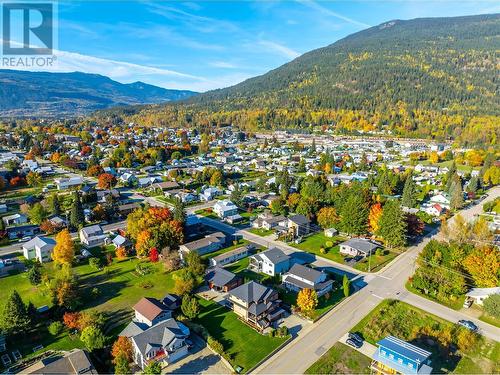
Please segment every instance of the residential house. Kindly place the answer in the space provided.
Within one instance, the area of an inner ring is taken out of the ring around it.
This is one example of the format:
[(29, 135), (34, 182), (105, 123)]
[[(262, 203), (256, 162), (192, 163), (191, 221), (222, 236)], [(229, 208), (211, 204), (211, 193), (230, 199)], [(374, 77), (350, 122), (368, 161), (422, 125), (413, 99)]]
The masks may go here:
[(106, 203), (106, 200), (109, 195), (114, 200), (119, 200), (120, 198), (120, 192), (116, 189), (111, 189), (109, 190), (98, 190), (96, 194), (97, 194), (97, 202), (104, 203)]
[(371, 240), (362, 238), (353, 238), (343, 242), (339, 245), (340, 249), (340, 254), (355, 257), (359, 256), (366, 257), (370, 255), (376, 251), (376, 249), (381, 247), (381, 244)]
[(285, 313), (281, 307), (278, 292), (268, 287), (261, 285), (253, 280), (230, 291), (228, 299), (232, 306), (233, 311), (241, 318), (249, 324), (261, 331), (273, 324), (277, 320), (283, 317)]
[(225, 219), (232, 216), (238, 215), (238, 208), (234, 203), (229, 200), (222, 200), (216, 202), (213, 207), (213, 212), (222, 219)]
[(79, 233), (79, 237), (82, 244), (87, 248), (100, 246), (104, 245), (106, 240), (108, 236), (104, 234), (103, 230), (101, 226), (96, 224), (80, 229)]
[(479, 305), (483, 305), (484, 300), (491, 296), (496, 294), (500, 294), (500, 287), (492, 287), (490, 288), (472, 288), (466, 295), (468, 298), (473, 299), (475, 303)]
[(233, 250), (221, 254), (209, 259), (210, 266), (213, 267), (219, 266), (219, 267), (227, 265), (235, 262), (248, 256), (253, 247), (249, 245), (243, 246)]
[(223, 268), (219, 267), (214, 267), (206, 273), (205, 279), (210, 289), (221, 292), (227, 292), (243, 284), (243, 279), (231, 272)]
[(137, 177), (134, 174), (126, 172), (122, 174), (118, 179), (120, 182), (126, 185), (131, 185), (137, 182), (138, 181)]
[(121, 247), (126, 249), (131, 248), (132, 244), (132, 242), (128, 239), (125, 237), (121, 235), (118, 235), (111, 241), (115, 248)]
[(0, 214), (2, 214), (8, 212), (8, 206), (5, 204), (0, 204)]
[(431, 216), (438, 217), (440, 216), (446, 211), (445, 208), (438, 203), (434, 203), (436, 204), (426, 205), (422, 205), (420, 209), (426, 213)]
[(331, 291), (333, 286), (333, 281), (328, 279), (327, 274), (321, 271), (315, 270), (315, 269), (298, 264), (294, 264), (287, 273), (284, 274), (282, 278), (283, 286), (287, 289), (297, 292), (306, 288), (315, 290), (318, 296), (319, 297)]
[(253, 221), (252, 226), (255, 228), (261, 228), (266, 230), (270, 230), (274, 229), (279, 226), (286, 228), (288, 220), (284, 216), (280, 215), (274, 215), (270, 213), (266, 212), (258, 215), (256, 219)]
[(328, 228), (324, 229), (324, 236), (330, 238), (332, 238), (338, 234), (338, 230), (334, 228)]
[(117, 207), (117, 211), (119, 216), (121, 217), (125, 217), (136, 209), (141, 207), (141, 204), (138, 202), (131, 202), (133, 203), (119, 204)]
[(154, 298), (144, 297), (136, 303), (133, 308), (135, 313), (135, 317), (134, 319), (136, 322), (145, 324), (150, 327), (160, 322), (172, 318), (172, 310), (170, 309), (160, 301)]
[(43, 236), (38, 236), (23, 244), (22, 248), (24, 257), (29, 260), (35, 259), (41, 263), (47, 262), (52, 260), (51, 255), (54, 248), (56, 244), (55, 239)]
[(377, 343), (378, 348), (373, 355), (373, 360), (370, 367), (373, 372), (379, 374), (420, 374), (424, 375), (431, 374), (432, 368), (429, 366), (431, 353), (412, 344), (392, 336), (388, 336)]
[(430, 203), (433, 204), (438, 204), (442, 207), (449, 209), (450, 207), (450, 198), (448, 194), (444, 193), (440, 193), (435, 195), (430, 198)]
[(181, 307), (181, 304), (182, 300), (178, 295), (169, 293), (162, 299), (162, 303), (169, 309), (173, 311)]
[(201, 239), (186, 243), (180, 246), (179, 251), (182, 259), (184, 253), (188, 253), (192, 251), (196, 251), (200, 255), (207, 254), (216, 251), (220, 249), (225, 245), (226, 241), (226, 235), (221, 232), (215, 232)]
[(27, 223), (28, 219), (26, 215), (17, 213), (15, 214), (14, 214), (2, 217), (2, 221), (4, 222), (5, 226), (17, 225), (21, 225)]
[(180, 187), (180, 185), (175, 181), (163, 181), (161, 182), (154, 183), (151, 185), (151, 189), (154, 190), (165, 191), (175, 189), (179, 189)]
[(266, 274), (272, 276), (283, 273), (289, 270), (290, 266), (290, 256), (286, 255), (281, 249), (275, 247), (259, 253), (254, 255), (250, 256), (249, 263), (249, 267), (252, 271)]
[(84, 183), (83, 178), (80, 176), (73, 176), (75, 177), (65, 178), (60, 178), (54, 179), (54, 182), (58, 190), (65, 190), (78, 187)]
[(36, 235), (40, 233), (40, 229), (38, 225), (21, 225), (19, 226), (15, 226), (7, 227), (6, 229), (7, 235), (9, 239), (17, 239), (25, 237), (31, 237)]
[(91, 361), (86, 351), (79, 349), (74, 349), (74, 350), (53, 356), (49, 356), (22, 370), (22, 373), (27, 374), (68, 374), (81, 375), (79, 374), (97, 375), (98, 373)]
[(158, 362), (163, 365), (168, 365), (184, 357), (189, 354), (187, 340), (190, 334), (189, 328), (180, 322), (170, 318), (143, 330), (141, 325), (136, 326), (135, 331), (128, 334), (132, 344), (134, 362), (142, 369), (153, 362)]
[(204, 189), (200, 195), (200, 199), (203, 201), (209, 201), (213, 200), (217, 197), (223, 194), (223, 191), (216, 187), (209, 187), (205, 189)]
[(288, 228), (290, 233), (295, 237), (299, 237), (307, 235), (311, 232), (311, 223), (309, 219), (303, 215), (297, 214), (299, 215), (294, 215), (288, 218)]

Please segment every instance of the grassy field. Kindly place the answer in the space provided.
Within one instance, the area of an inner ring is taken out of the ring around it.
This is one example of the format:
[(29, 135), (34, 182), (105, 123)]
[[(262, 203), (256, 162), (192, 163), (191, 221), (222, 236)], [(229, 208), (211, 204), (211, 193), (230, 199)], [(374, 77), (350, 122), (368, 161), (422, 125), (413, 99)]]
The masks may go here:
[(223, 344), (225, 351), (229, 354), (231, 364), (235, 367), (239, 366), (243, 368), (243, 372), (247, 372), (275, 349), (286, 341), (288, 338), (279, 338), (262, 335), (238, 319), (237, 315), (228, 309), (213, 302), (204, 300), (200, 300), (201, 308), (201, 312), (196, 321), (207, 329), (210, 335)]
[(250, 232), (250, 233), (258, 235), (262, 237), (265, 237), (274, 233), (274, 230), (268, 230), (261, 228), (251, 228), (247, 230)]
[(225, 268), (231, 272), (232, 272), (243, 278), (244, 282), (252, 281), (256, 281), (261, 283), (268, 279), (272, 278), (267, 275), (254, 272), (248, 269), (249, 261), (249, 257), (244, 258), (237, 262), (227, 266)]
[(398, 254), (390, 251), (386, 250), (383, 255), (378, 255), (374, 254), (360, 261), (355, 264), (354, 268), (361, 271), (368, 272), (368, 268), (370, 268), (370, 272), (375, 272), (379, 270), (392, 261)]
[(306, 374), (370, 374), (370, 368), (371, 359), (352, 348), (351, 348), (344, 344), (338, 342), (329, 349), (329, 350), (308, 369), (306, 370)]
[[(306, 237), (302, 242), (298, 244), (292, 243), (291, 246), (312, 254), (343, 264), (344, 262), (344, 258), (339, 252), (339, 248), (338, 243), (342, 242), (345, 239), (341, 237), (336, 237), (330, 238), (326, 237), (323, 233), (319, 233)], [(325, 254), (322, 254), (320, 250), (321, 246), (325, 248), (326, 252)], [(333, 242), (333, 247), (327, 247), (326, 244), (328, 242)]]
[[(98, 271), (89, 266), (87, 262), (73, 267), (74, 272), (78, 276), (80, 293), (82, 302), (81, 311), (92, 309), (102, 312), (106, 318), (106, 329), (121, 327), (127, 324), (132, 315), (132, 306), (141, 298), (145, 296), (160, 298), (173, 290), (174, 284), (173, 273), (165, 273), (161, 264), (151, 264), (151, 273), (143, 276), (138, 275), (135, 271), (136, 266), (143, 261), (136, 258), (119, 261), (114, 260), (113, 264), (102, 270)], [(25, 303), (32, 301), (37, 308), (44, 305), (52, 306), (48, 288), (43, 284), (35, 287), (30, 284), (26, 273), (21, 273), (0, 279), (1, 300), (0, 309), (3, 308), (3, 302), (13, 289), (18, 291)], [(69, 337), (67, 333), (63, 333), (56, 337), (50, 336), (44, 327), (29, 337), (25, 337), (27, 341), (17, 340), (16, 344), (24, 355), (31, 354), (33, 346), (41, 344), (46, 348), (63, 350), (82, 346), (77, 337)], [(54, 263), (46, 263), (43, 273), (50, 277), (58, 271)], [(91, 292), (97, 288), (97, 295)]]
[[(459, 330), (454, 324), (405, 303), (392, 300), (383, 300), (371, 313), (361, 320), (351, 331), (359, 332), (368, 342), (374, 344), (388, 335), (392, 335), (412, 343), (432, 353), (431, 359), (434, 372), (451, 372), (463, 374), (480, 373), (498, 373), (500, 369), (500, 344), (479, 336), (474, 339), (474, 335), (466, 341), (471, 344), (468, 349), (454, 351)], [(444, 343), (445, 337), (451, 338), (451, 343)]]

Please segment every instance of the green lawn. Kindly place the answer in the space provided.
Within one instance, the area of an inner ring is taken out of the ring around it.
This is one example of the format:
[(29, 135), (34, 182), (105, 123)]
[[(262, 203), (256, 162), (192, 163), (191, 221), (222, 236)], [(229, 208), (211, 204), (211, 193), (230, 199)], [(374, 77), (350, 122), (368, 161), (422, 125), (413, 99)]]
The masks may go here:
[[(344, 258), (339, 252), (339, 248), (338, 243), (342, 242), (345, 239), (339, 236), (331, 238), (326, 237), (322, 232), (306, 237), (302, 242), (298, 244), (292, 243), (291, 246), (312, 254), (343, 264), (344, 262)], [(326, 244), (328, 242), (333, 242), (333, 247), (327, 247)], [(320, 250), (321, 247), (325, 247), (326, 253), (322, 254)]]
[(201, 308), (201, 312), (196, 321), (207, 329), (210, 335), (223, 344), (224, 350), (230, 355), (230, 361), (234, 368), (238, 366), (242, 367), (244, 373), (251, 369), (275, 349), (286, 341), (287, 338), (270, 337), (259, 333), (238, 319), (237, 315), (233, 312), (222, 306), (210, 301), (200, 300)]
[(244, 258), (237, 262), (227, 266), (225, 268), (230, 271), (243, 278), (244, 282), (252, 281), (256, 281), (262, 283), (266, 280), (270, 280), (271, 276), (254, 272), (248, 269), (249, 261), (249, 257)]
[[(173, 290), (174, 284), (173, 273), (165, 273), (161, 264), (152, 264), (152, 273), (140, 277), (135, 271), (136, 265), (142, 261), (136, 258), (132, 258), (120, 261), (115, 259), (112, 265), (98, 272), (87, 264), (76, 265), (73, 269), (78, 277), (80, 285), (79, 290), (82, 302), (81, 311), (93, 309), (103, 312), (106, 318), (106, 329), (114, 332), (113, 328), (122, 327), (128, 323), (132, 315), (132, 306), (141, 298), (146, 296), (160, 298)], [(36, 287), (30, 284), (26, 273), (15, 274), (0, 279), (2, 302), (14, 289), (19, 292), (25, 303), (32, 301), (37, 308), (43, 305), (52, 305), (48, 289), (44, 284)], [(17, 340), (16, 345), (22, 349), (21, 351), (24, 356), (32, 353), (32, 348), (38, 344), (43, 344), (45, 348), (64, 350), (82, 346), (77, 338), (71, 339), (65, 332), (57, 337), (50, 336), (44, 326), (24, 340)], [(58, 270), (53, 262), (43, 265), (45, 275), (52, 276)], [(99, 291), (96, 297), (91, 292), (95, 288)], [(4, 303), (0, 302), (0, 310)]]
[(413, 293), (430, 300), (441, 304), (447, 307), (457, 311), (461, 309), (465, 300), (465, 295), (458, 297), (454, 299), (438, 299), (431, 295), (421, 293), (420, 291), (413, 287), (410, 280), (406, 282), (405, 286), (407, 290)]
[(213, 219), (220, 220), (220, 218), (214, 213), (213, 213), (212, 209), (201, 209), (194, 212), (195, 214), (199, 215)]
[(251, 228), (247, 230), (249, 231), (248, 232), (264, 237), (265, 237), (274, 233), (274, 230), (268, 230), (261, 228)]
[(306, 374), (370, 374), (370, 369), (371, 359), (352, 348), (344, 344), (337, 342), (319, 359), (308, 369), (306, 370)]
[[(332, 292), (326, 294), (318, 299), (318, 305), (314, 311), (309, 314), (309, 318), (314, 321), (333, 308), (345, 298), (344, 296), (343, 289), (334, 285)], [(297, 293), (280, 289), (280, 297), (283, 301), (285, 303), (291, 306), (296, 304), (297, 297)]]
[[(476, 341), (472, 343), (470, 348), (466, 350), (453, 352), (452, 347), (456, 345), (458, 327), (452, 323), (403, 302), (391, 300), (384, 300), (368, 315), (359, 322), (351, 331), (359, 332), (369, 342), (374, 344), (386, 336), (391, 335), (410, 342), (432, 353), (431, 359), (434, 372), (451, 372), (464, 374), (475, 373), (498, 373), (500, 369), (500, 343), (494, 342), (478, 335)], [(448, 336), (451, 340), (451, 344), (441, 343)], [(466, 341), (470, 343), (474, 336)]]
[(354, 268), (361, 271), (368, 272), (368, 268), (370, 268), (370, 272), (375, 272), (379, 270), (392, 261), (398, 254), (387, 250), (386, 249), (383, 255), (378, 255), (374, 254), (360, 261), (355, 264)]

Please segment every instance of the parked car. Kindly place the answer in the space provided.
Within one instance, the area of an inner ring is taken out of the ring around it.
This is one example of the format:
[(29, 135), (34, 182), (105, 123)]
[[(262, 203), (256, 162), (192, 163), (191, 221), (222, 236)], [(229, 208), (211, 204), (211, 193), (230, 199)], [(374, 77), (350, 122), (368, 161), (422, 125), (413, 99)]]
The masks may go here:
[(359, 334), (351, 332), (348, 333), (348, 338), (359, 342), (359, 343), (363, 343), (364, 340), (362, 338)]
[(356, 340), (350, 338), (346, 340), (346, 344), (347, 344), (357, 349), (358, 349), (362, 346), (362, 342), (360, 342)]
[(18, 241), (21, 242), (26, 242), (31, 240), (31, 237), (30, 236), (26, 236), (22, 238)]
[(467, 320), (459, 320), (458, 323), (460, 325), (472, 331), (472, 332), (476, 332), (478, 331), (478, 327), (472, 322)]
[(466, 308), (470, 308), (473, 303), (473, 300), (470, 298), (466, 298), (463, 304), (463, 307)]

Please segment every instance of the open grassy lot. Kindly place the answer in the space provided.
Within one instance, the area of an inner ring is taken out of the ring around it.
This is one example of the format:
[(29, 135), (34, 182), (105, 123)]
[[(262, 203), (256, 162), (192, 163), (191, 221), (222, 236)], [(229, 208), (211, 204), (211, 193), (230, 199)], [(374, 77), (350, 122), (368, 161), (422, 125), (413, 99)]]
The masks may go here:
[(370, 256), (360, 261), (355, 264), (354, 268), (361, 271), (368, 272), (368, 269), (370, 269), (370, 272), (375, 272), (383, 268), (387, 264), (391, 262), (399, 253), (392, 252), (387, 250), (386, 249), (382, 255), (373, 254)]
[(384, 300), (368, 315), (351, 330), (361, 333), (365, 340), (373, 344), (388, 335), (392, 335), (412, 343), (432, 353), (431, 359), (434, 372), (451, 372), (464, 374), (477, 373), (498, 373), (500, 369), (500, 344), (477, 335), (470, 334), (452, 323), (430, 314), (417, 308), (399, 301), (389, 300)]
[(249, 261), (249, 257), (244, 258), (237, 262), (227, 266), (225, 268), (230, 271), (243, 278), (244, 282), (253, 281), (251, 280), (262, 283), (267, 280), (271, 279), (271, 276), (254, 272), (248, 269)]
[[(119, 261), (115, 259), (111, 265), (99, 271), (89, 266), (87, 262), (74, 266), (73, 270), (78, 277), (82, 305), (80, 311), (94, 309), (102, 312), (106, 318), (106, 331), (110, 333), (117, 331), (127, 324), (132, 315), (132, 307), (140, 298), (147, 296), (160, 298), (173, 289), (174, 284), (173, 273), (165, 273), (162, 265), (158, 263), (154, 264), (134, 258)], [(27, 272), (0, 278), (0, 309), (3, 308), (3, 303), (12, 290), (17, 290), (26, 304), (29, 300), (37, 307), (45, 305), (51, 306), (52, 303), (47, 285), (32, 286), (27, 277)], [(82, 345), (77, 337), (70, 337), (66, 331), (55, 337), (51, 336), (43, 325), (23, 341), (16, 338), (16, 347), (20, 349), (23, 356), (31, 354), (34, 346), (41, 344), (46, 348), (66, 350)], [(151, 273), (141, 276), (136, 271), (136, 267), (141, 261), (151, 265)], [(55, 264), (51, 262), (43, 265), (43, 273), (49, 277), (54, 275), (58, 270)]]
[(218, 220), (220, 220), (218, 216), (213, 212), (211, 208), (203, 208), (205, 209), (201, 209), (194, 212), (195, 214), (199, 215), (213, 219)]
[(241, 366), (244, 372), (248, 371), (275, 349), (286, 341), (287, 338), (270, 337), (259, 333), (238, 319), (237, 315), (233, 312), (224, 307), (213, 302), (200, 299), (201, 312), (196, 321), (207, 329), (210, 335), (223, 344), (225, 351), (229, 354), (231, 363), (234, 367)]
[[(342, 242), (345, 239), (339, 236), (331, 238), (326, 237), (323, 233), (320, 232), (307, 237), (302, 242), (298, 244), (293, 243), (290, 245), (306, 252), (314, 254), (321, 257), (326, 258), (339, 263), (344, 263), (344, 258), (339, 252), (339, 248), (338, 243)], [(322, 246), (326, 249), (326, 254), (322, 254), (320, 250)], [(325, 245), (330, 241), (334, 246), (329, 247)]]
[(370, 358), (351, 348), (344, 344), (338, 342), (329, 349), (329, 350), (308, 369), (306, 371), (307, 374), (369, 374), (370, 372), (369, 366), (371, 362)]
[(261, 228), (251, 228), (247, 230), (251, 233), (264, 237), (270, 235), (274, 233), (274, 230), (268, 230)]

